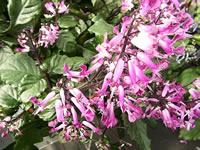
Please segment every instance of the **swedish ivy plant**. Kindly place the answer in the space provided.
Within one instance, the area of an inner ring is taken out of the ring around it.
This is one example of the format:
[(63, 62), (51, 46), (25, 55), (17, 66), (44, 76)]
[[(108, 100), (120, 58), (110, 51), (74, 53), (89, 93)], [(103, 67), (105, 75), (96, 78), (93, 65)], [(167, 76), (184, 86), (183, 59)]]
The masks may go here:
[[(196, 2), (191, 2), (175, 0), (100, 0), (82, 1), (78, 0), (64, 1), (54, 0), (50, 1), (44, 0), (3, 0), (2, 7), (0, 11), (0, 38), (1, 42), (0, 49), (0, 98), (1, 114), (0, 127), (3, 138), (10, 133), (14, 135), (16, 141), (14, 145), (14, 150), (37, 149), (33, 144), (41, 141), (44, 136), (58, 136), (67, 141), (77, 140), (81, 143), (95, 142), (97, 149), (113, 149), (114, 145), (107, 136), (107, 131), (112, 132), (118, 143), (117, 149), (125, 149), (134, 146), (116, 135), (114, 129), (121, 129), (140, 145), (141, 150), (151, 150), (151, 142), (147, 135), (148, 120), (161, 120), (166, 127), (173, 130), (181, 129), (180, 136), (182, 143), (193, 139), (192, 130), (199, 130), (200, 104), (200, 87), (199, 48), (200, 44), (198, 15), (199, 9)], [(194, 135), (195, 139), (200, 139), (200, 135)], [(191, 14), (190, 10), (192, 5), (194, 9)], [(93, 133), (99, 137), (93, 138)]]

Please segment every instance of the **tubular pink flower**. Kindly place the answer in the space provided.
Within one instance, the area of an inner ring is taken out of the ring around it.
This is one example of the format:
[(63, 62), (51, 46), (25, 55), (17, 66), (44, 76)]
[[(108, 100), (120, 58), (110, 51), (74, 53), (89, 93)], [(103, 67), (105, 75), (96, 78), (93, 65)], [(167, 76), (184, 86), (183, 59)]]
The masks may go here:
[(136, 117), (133, 112), (132, 114), (128, 109), (127, 111), (128, 115), (128, 120), (131, 122), (135, 122), (137, 118)]
[(55, 7), (54, 7), (52, 2), (48, 2), (44, 4), (46, 5), (45, 6), (48, 11), (55, 15), (56, 13)]
[(173, 47), (173, 45), (171, 44), (173, 44), (171, 40), (167, 37), (164, 38), (160, 40), (159, 39), (159, 44), (164, 51), (169, 55), (173, 53), (173, 49), (172, 51)]
[(44, 100), (43, 100), (38, 104), (37, 100), (33, 97), (29, 100), (37, 105), (39, 105), (39, 107), (34, 113), (35, 115), (39, 113), (40, 111), (43, 112), (44, 110), (43, 109), (48, 102), (52, 100), (51, 99), (57, 94), (53, 91), (47, 95)]
[(43, 108), (56, 94), (53, 90), (52, 92), (51, 92), (46, 96), (44, 100), (40, 102), (39, 106)]
[(63, 12), (69, 13), (69, 9), (68, 8), (65, 4), (64, 1), (62, 1), (59, 6), (58, 11), (58, 13), (65, 13)]
[(150, 69), (155, 70), (153, 69), (158, 69), (158, 66), (155, 64), (153, 62), (150, 57), (146, 54), (142, 52), (138, 52), (137, 57), (140, 61), (141, 61)]
[(83, 116), (87, 119), (86, 120), (90, 122), (94, 120), (95, 112), (89, 105), (88, 108), (82, 115)]
[(200, 92), (193, 88), (192, 87), (189, 91), (190, 94), (193, 98), (195, 100), (199, 98), (200, 98)]
[(37, 105), (39, 105), (39, 102), (37, 98), (35, 97), (31, 97), (29, 101)]
[(113, 79), (112, 78), (112, 74), (113, 76), (112, 72), (110, 72), (105, 76), (104, 80), (101, 91), (98, 92), (98, 94), (103, 93), (101, 94), (105, 94), (106, 91), (110, 82), (109, 80)]
[(56, 100), (55, 103), (56, 114), (58, 122), (63, 122), (64, 121), (63, 112), (62, 104), (60, 100)]
[(76, 71), (70, 71), (68, 65), (66, 64), (63, 65), (65, 66), (61, 69), (67, 74), (65, 74), (67, 77), (69, 79), (73, 77), (81, 77), (80, 72)]
[(167, 126), (171, 127), (172, 123), (171, 125), (172, 121), (171, 116), (168, 110), (167, 109), (163, 109), (165, 110), (162, 110), (163, 120), (166, 126)]
[(123, 106), (124, 104), (124, 88), (120, 85), (118, 88), (118, 96), (120, 104), (120, 106)]
[(124, 12), (128, 10), (130, 10), (135, 6), (132, 4), (132, 0), (122, 0), (122, 4), (121, 11)]
[(79, 103), (76, 99), (77, 98), (72, 97), (71, 100), (74, 104), (79, 110), (82, 114), (85, 114), (86, 109), (83, 104)]
[(109, 43), (111, 46), (111, 47), (115, 46), (122, 40), (123, 36), (123, 34), (119, 33), (119, 34), (112, 38)]
[(131, 42), (132, 44), (146, 52), (148, 54), (152, 54), (150, 55), (154, 54), (155, 44), (157, 44), (157, 43), (153, 36), (151, 36), (147, 33), (143, 32), (141, 32), (131, 40)]
[(169, 86), (170, 86), (169, 82), (167, 82), (162, 92), (162, 97), (165, 97), (167, 93), (169, 90)]
[(135, 65), (133, 61), (134, 60), (129, 60), (128, 63), (128, 67), (130, 79), (133, 85), (134, 84), (136, 83), (136, 72), (134, 66)]
[(108, 129), (109, 128), (111, 127), (111, 128), (115, 126), (117, 123), (117, 119), (115, 118), (114, 109), (114, 102), (111, 102), (111, 104), (108, 104), (109, 118), (109, 119), (106, 125)]
[(120, 58), (116, 66), (113, 76), (113, 81), (116, 82), (120, 79), (121, 76), (124, 69), (124, 62), (122, 58)]
[(97, 60), (99, 61), (91, 67), (86, 73), (89, 75), (90, 74), (99, 68), (103, 65), (104, 61), (103, 59), (99, 59), (101, 60)]
[(135, 68), (137, 78), (142, 81), (147, 82), (150, 80), (138, 66), (134, 66), (134, 70)]
[(88, 104), (89, 102), (89, 101), (79, 89), (75, 88), (69, 90), (71, 94), (75, 97), (77, 98), (75, 99), (77, 99), (84, 103), (84, 104)]
[(83, 121), (82, 124), (91, 129), (96, 133), (99, 134), (101, 133), (101, 129), (95, 127), (90, 123), (86, 121)]
[(77, 113), (75, 109), (73, 108), (75, 107), (71, 107), (72, 116), (73, 120), (73, 124), (75, 125), (79, 124)]
[(60, 94), (63, 106), (65, 106), (65, 101), (66, 99), (65, 98), (64, 89), (62, 88), (61, 87)]

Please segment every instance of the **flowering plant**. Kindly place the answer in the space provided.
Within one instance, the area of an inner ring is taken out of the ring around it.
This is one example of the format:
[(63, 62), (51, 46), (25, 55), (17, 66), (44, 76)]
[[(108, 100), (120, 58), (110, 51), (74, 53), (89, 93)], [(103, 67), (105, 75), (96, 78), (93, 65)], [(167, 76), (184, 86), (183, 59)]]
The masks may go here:
[[(188, 131), (196, 129), (195, 124), (199, 123), (200, 113), (200, 85), (199, 56), (198, 49), (200, 44), (198, 17), (192, 18), (188, 8), (195, 6), (195, 17), (198, 13), (197, 2), (192, 3), (187, 1), (171, 0), (119, 0), (108, 2), (101, 0), (92, 0), (83, 5), (83, 1), (69, 2), (63, 1), (17, 0), (4, 1), (3, 6), (9, 7), (0, 11), (2, 22), (0, 36), (1, 41), (0, 88), (0, 104), (2, 114), (0, 124), (3, 137), (11, 133), (16, 137), (15, 149), (34, 149), (33, 144), (40, 141), (45, 136), (59, 136), (66, 141), (74, 140), (85, 143), (95, 141), (97, 149), (111, 149), (114, 145), (107, 139), (107, 131), (111, 131), (117, 140), (118, 149), (128, 149), (132, 144), (119, 138), (113, 129), (127, 129), (131, 138), (137, 142), (142, 150), (151, 150), (150, 141), (147, 134), (148, 119), (154, 122), (161, 120), (166, 127), (173, 130), (181, 129), (180, 136), (184, 143), (194, 137)], [(34, 138), (25, 145), (22, 144), (31, 133)], [(93, 133), (97, 134), (99, 138), (93, 138)], [(38, 136), (38, 130), (42, 131)]]

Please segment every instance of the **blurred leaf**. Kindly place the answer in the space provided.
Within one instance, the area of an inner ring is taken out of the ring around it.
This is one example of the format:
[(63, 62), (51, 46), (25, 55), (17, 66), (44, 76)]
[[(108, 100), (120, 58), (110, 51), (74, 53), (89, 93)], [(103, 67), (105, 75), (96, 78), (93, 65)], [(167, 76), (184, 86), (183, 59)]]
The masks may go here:
[(2, 106), (4, 108), (14, 108), (18, 106), (19, 104), (19, 99), (17, 94), (17, 90), (9, 85), (5, 85), (1, 87), (0, 90), (0, 106)]
[(79, 67), (85, 63), (85, 59), (82, 57), (77, 57), (79, 56), (73, 57), (69, 57), (62, 55), (56, 55), (54, 56), (47, 61), (46, 60), (45, 64), (47, 67), (49, 72), (51, 72), (59, 74), (63, 74), (65, 72), (61, 69), (64, 67), (64, 64), (67, 64), (69, 68), (70, 69), (77, 70), (81, 68)]
[(3, 33), (6, 32), (9, 26), (9, 21), (5, 20), (1, 20), (0, 18), (0, 36), (2, 32)]
[(53, 120), (56, 115), (55, 116), (55, 111), (52, 111), (52, 109), (45, 109), (45, 111), (41, 113), (38, 114), (39, 118), (43, 119), (45, 121), (49, 121)]
[(91, 0), (93, 6), (95, 6), (97, 0)]
[(39, 119), (30, 122), (26, 124), (22, 127), (19, 129), (22, 131), (23, 135), (16, 136), (16, 144), (14, 149), (17, 150), (32, 150), (33, 146), (33, 144), (40, 142), (43, 140), (43, 137), (48, 136), (49, 132), (49, 128), (46, 123)]
[(80, 69), (80, 66), (84, 64), (86, 62), (85, 58), (76, 56), (77, 57), (70, 57), (72, 64), (72, 70), (76, 70)]
[(91, 51), (91, 50), (84, 47), (80, 45), (77, 46), (82, 50), (83, 56), (86, 60), (88, 62), (92, 61), (93, 57), (96, 53), (93, 51)]
[(6, 10), (7, 4), (8, 3), (7, 0), (1, 0), (0, 11), (0, 15)]
[(200, 76), (200, 68), (198, 67), (191, 67), (187, 69), (186, 69), (182, 72), (178, 78), (178, 81), (182, 83), (183, 86), (186, 85), (194, 80), (198, 77)]
[(60, 30), (60, 34), (58, 39), (56, 43), (58, 48), (62, 51), (67, 53), (68, 55), (73, 56), (76, 54), (76, 43), (75, 38), (72, 33), (68, 30)]
[(149, 138), (148, 139), (147, 130), (147, 125), (141, 120), (137, 120), (133, 123), (129, 123), (128, 132), (128, 133), (133, 141), (134, 139), (138, 144), (141, 150), (151, 150), (151, 142)]
[(46, 80), (38, 76), (29, 75), (25, 75), (23, 79), (21, 81), (20, 86), (19, 84), (20, 88), (19, 89), (21, 93), (21, 97), (20, 95), (22, 102), (26, 103), (27, 102), (28, 102), (31, 97), (35, 96), (39, 96), (41, 92), (42, 92), (46, 89), (48, 85)]
[(96, 34), (97, 35), (104, 35), (105, 33), (112, 34), (113, 32), (113, 26), (112, 25), (107, 23), (107, 22), (102, 19), (99, 20), (94, 23), (95, 24), (91, 26), (88, 30), (91, 32)]
[(200, 47), (200, 35), (199, 34), (195, 34), (192, 38), (194, 39), (198, 46), (199, 45)]
[(63, 16), (58, 19), (58, 23), (61, 28), (67, 28), (76, 26), (77, 22), (74, 16), (69, 15), (65, 15)]
[(7, 46), (3, 46), (5, 47), (1, 47), (0, 50), (0, 66), (5, 62), (7, 62), (5, 61), (9, 59), (7, 58), (13, 55), (12, 49), (11, 49)]
[(10, 19), (11, 25), (10, 23), (10, 28), (12, 28), (18, 25), (20, 25), (28, 23), (34, 19), (38, 16), (39, 16), (41, 10), (42, 4), (41, 0), (9, 0), (8, 3), (8, 12)]
[(17, 39), (13, 37), (3, 36), (1, 38), (0, 36), (0, 40), (6, 44), (11, 47), (14, 45), (18, 45)]
[(36, 66), (34, 60), (25, 53), (17, 53), (8, 59), (1, 65), (0, 66), (0, 71), (1, 79), (6, 82), (12, 84), (16, 86), (18, 86), (20, 82), (25, 75), (29, 75), (38, 77), (42, 74), (40, 74), (40, 70)]
[(195, 123), (195, 128), (191, 128), (188, 132), (186, 129), (181, 129), (179, 136), (179, 138), (186, 140), (200, 140), (200, 120), (196, 120)]

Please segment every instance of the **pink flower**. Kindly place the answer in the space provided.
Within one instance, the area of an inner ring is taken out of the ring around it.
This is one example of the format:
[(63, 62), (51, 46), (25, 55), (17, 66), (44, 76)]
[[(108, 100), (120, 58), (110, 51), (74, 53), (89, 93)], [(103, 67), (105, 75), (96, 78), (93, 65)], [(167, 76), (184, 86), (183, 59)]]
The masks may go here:
[(35, 115), (39, 113), (40, 111), (43, 112), (44, 110), (43, 109), (48, 102), (51, 101), (52, 97), (53, 99), (56, 94), (53, 90), (52, 92), (48, 94), (45, 98), (46, 99), (44, 99), (39, 103), (37, 99), (34, 97), (30, 98), (30, 101), (35, 104), (39, 106), (39, 107), (34, 113)]
[(108, 112), (105, 112), (102, 114), (101, 123), (106, 126), (108, 127), (106, 128), (114, 127), (117, 123), (117, 119), (115, 118), (114, 109), (114, 104), (112, 101), (110, 104), (109, 102), (106, 108), (106, 111)]
[(195, 100), (199, 98), (200, 98), (200, 92), (193, 88), (192, 87), (189, 91), (190, 94), (193, 98)]
[(86, 73), (88, 76), (90, 74), (99, 68), (104, 64), (104, 60), (103, 59), (99, 59), (96, 64), (93, 65)]
[(48, 11), (55, 15), (56, 13), (56, 11), (53, 5), (53, 2), (48, 2), (44, 4), (46, 5), (45, 6)]
[(70, 71), (68, 65), (66, 64), (63, 65), (65, 66), (61, 69), (67, 74), (64, 75), (66, 75), (68, 79), (75, 77), (81, 77), (80, 72), (76, 71)]
[(127, 12), (125, 11), (130, 10), (135, 6), (132, 4), (132, 0), (122, 0), (122, 4), (121, 11), (123, 12)]
[(82, 124), (91, 129), (96, 133), (99, 134), (101, 133), (101, 130), (98, 128), (97, 128), (90, 123), (86, 121), (83, 121)]
[(134, 60), (129, 60), (128, 63), (128, 67), (130, 79), (133, 85), (134, 84), (136, 83), (136, 72), (134, 66), (135, 65), (133, 61)]
[(69, 13), (69, 9), (68, 8), (65, 4), (63, 0), (61, 3), (53, 2), (49, 2), (45, 3), (45, 8), (46, 6), (47, 11), (51, 12), (53, 15), (56, 15), (56, 10), (58, 14), (59, 13), (65, 13), (63, 12)]
[(75, 109), (74, 108), (73, 106), (71, 109), (73, 121), (74, 126), (75, 125), (79, 124), (77, 113)]
[[(118, 88), (118, 93), (119, 103), (121, 107), (123, 107), (124, 103), (124, 94), (125, 96), (124, 88), (120, 85)], [(123, 110), (124, 109), (122, 109), (122, 110)]]
[(154, 63), (151, 59), (150, 56), (142, 52), (138, 52), (137, 57), (140, 61), (144, 63), (149, 69), (153, 70), (158, 68), (159, 67), (155, 64)]
[(145, 32), (140, 32), (138, 35), (133, 38), (132, 37), (131, 43), (140, 49), (141, 49), (147, 53), (148, 54), (152, 55), (156, 52), (154, 52), (155, 50), (155, 46), (157, 43), (156, 39), (152, 36)]
[(46, 24), (47, 25), (43, 25), (40, 29), (40, 33), (38, 37), (39, 37), (38, 43), (42, 46), (44, 45), (44, 47), (48, 47), (48, 44), (53, 45), (58, 38), (59, 32), (59, 27), (57, 26), (52, 25), (54, 24), (50, 24), (50, 26)]
[(63, 122), (64, 121), (63, 112), (62, 104), (60, 100), (56, 100), (55, 103), (56, 114), (58, 122)]
[(59, 6), (58, 11), (58, 13), (65, 13), (63, 12), (69, 13), (69, 9), (68, 8), (65, 4), (64, 1), (62, 1)]
[(113, 73), (112, 75), (112, 72), (110, 72), (105, 76), (104, 81), (102, 87), (102, 89), (98, 92), (96, 93), (100, 94), (103, 93), (101, 94), (105, 94), (105, 92), (106, 92), (109, 85), (111, 81)]
[(113, 81), (116, 82), (120, 79), (121, 76), (124, 69), (124, 63), (123, 59), (120, 58), (118, 61), (116, 66), (115, 69), (113, 76)]
[(65, 106), (65, 99), (66, 101), (65, 96), (64, 89), (62, 88), (61, 87), (60, 94), (62, 102), (62, 105)]

